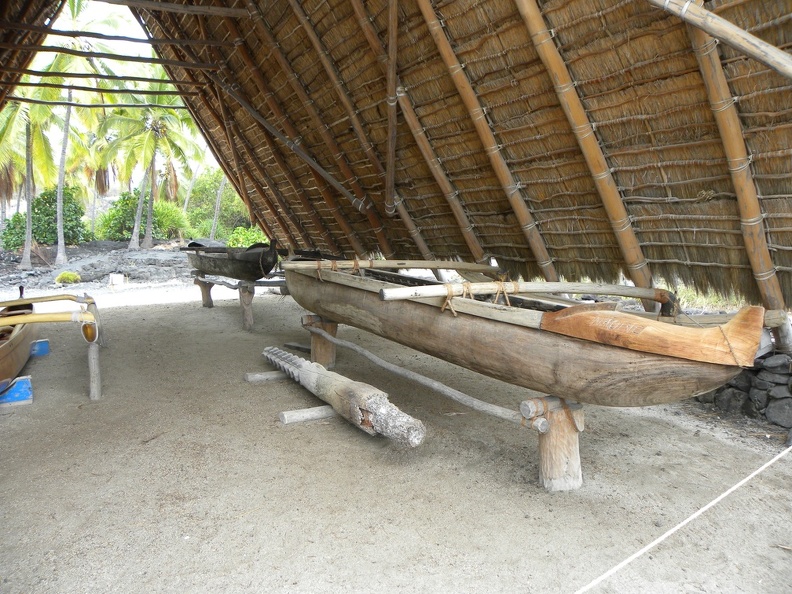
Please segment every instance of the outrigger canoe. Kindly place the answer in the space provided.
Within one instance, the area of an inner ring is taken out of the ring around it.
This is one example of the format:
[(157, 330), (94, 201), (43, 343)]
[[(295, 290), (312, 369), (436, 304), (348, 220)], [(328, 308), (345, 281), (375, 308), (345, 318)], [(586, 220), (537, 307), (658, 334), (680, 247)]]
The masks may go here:
[[(90, 296), (57, 295), (33, 298), (23, 298), (0, 302), (0, 393), (4, 392), (18, 375), (31, 356), (31, 346), (37, 335), (36, 325), (40, 323), (65, 322), (77, 322), (81, 324), (81, 333), (88, 343), (98, 342), (99, 338), (98, 312), (94, 301)], [(33, 304), (66, 300), (85, 306), (85, 310), (74, 312), (35, 313)]]
[(32, 313), (32, 305), (17, 305), (0, 309), (0, 393), (4, 392), (21, 371), (29, 359), (31, 352), (31, 345), (37, 337), (36, 325), (28, 324), (9, 325), (4, 322), (17, 315), (23, 315)]
[[(673, 402), (716, 389), (740, 372), (741, 367), (752, 367), (764, 330), (764, 308), (746, 307), (726, 323), (715, 327), (701, 328), (673, 324), (620, 310), (613, 303), (570, 305), (570, 301), (550, 312), (515, 306), (513, 302), (534, 303), (520, 292), (532, 283), (495, 283), (488, 302), (481, 297), (478, 283), (444, 284), (412, 278), (407, 289), (399, 283), (401, 275), (376, 273), (376, 279), (367, 268), (461, 268), (460, 262), (354, 261), (350, 262), (282, 262), (288, 291), (301, 306), (333, 322), (354, 326), (447, 361), (506, 382), (570, 400), (606, 406), (642, 406)], [(653, 299), (663, 302), (670, 294), (660, 290)], [(579, 289), (576, 293), (594, 292), (600, 285), (591, 285), (589, 291)], [(651, 298), (642, 288), (636, 296)], [(502, 304), (504, 294), (510, 297), (510, 305)], [(557, 287), (545, 284), (549, 294)]]

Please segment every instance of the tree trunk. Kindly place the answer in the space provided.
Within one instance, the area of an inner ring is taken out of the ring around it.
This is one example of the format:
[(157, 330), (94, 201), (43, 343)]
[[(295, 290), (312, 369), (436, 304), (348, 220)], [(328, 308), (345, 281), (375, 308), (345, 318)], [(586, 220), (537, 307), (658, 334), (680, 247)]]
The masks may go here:
[(155, 150), (150, 166), (150, 199), (148, 203), (147, 214), (147, 218), (144, 237), (142, 245), (143, 249), (151, 249), (153, 246), (153, 218), (154, 220), (153, 206), (155, 198), (156, 188), (156, 174), (155, 166), (156, 152)]
[(23, 269), (32, 269), (31, 257), (32, 239), (32, 211), (33, 189), (33, 171), (32, 140), (31, 125), (29, 120), (26, 125), (26, 173), (25, 182), (27, 209), (26, 210), (26, 230), (24, 247), (21, 261), (18, 268)]
[(223, 192), (225, 187), (227, 183), (227, 177), (223, 176), (217, 192), (216, 199), (215, 207), (212, 225), (210, 233), (210, 239), (214, 241), (218, 221), (222, 197)]
[(186, 194), (183, 206), (183, 212), (186, 213), (189, 201), (195, 182), (200, 170), (200, 164), (193, 173), (191, 177), (189, 185)]
[[(66, 156), (68, 145), (69, 131), (71, 111), (71, 107), (69, 104), (66, 109), (60, 160), (56, 204), (57, 246), (57, 252), (55, 262), (56, 265), (62, 265), (67, 263), (67, 258), (65, 246), (63, 211), (63, 193), (65, 177), (66, 161)], [(67, 100), (70, 104), (72, 100), (72, 91), (70, 88), (67, 93)]]
[(132, 233), (129, 245), (127, 250), (140, 250), (140, 243), (139, 239), (142, 214), (146, 193), (146, 187), (145, 185), (150, 172), (147, 169), (141, 184), (141, 186)]

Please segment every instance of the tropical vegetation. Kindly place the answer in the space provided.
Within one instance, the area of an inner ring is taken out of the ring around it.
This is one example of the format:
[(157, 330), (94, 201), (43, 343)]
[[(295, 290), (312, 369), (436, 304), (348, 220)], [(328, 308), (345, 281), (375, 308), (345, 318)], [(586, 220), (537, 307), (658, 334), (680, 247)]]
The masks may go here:
[[(57, 263), (65, 263), (65, 246), (92, 238), (129, 241), (129, 248), (150, 247), (154, 240), (181, 237), (227, 238), (237, 227), (251, 227), (246, 208), (220, 169), (204, 162), (207, 150), (176, 89), (167, 82), (168, 76), (150, 52), (141, 63), (110, 60), (96, 54), (120, 53), (99, 36), (63, 36), (48, 37), (45, 45), (67, 47), (70, 53), (38, 54), (30, 69), (40, 75), (25, 74), (0, 115), (0, 226), (4, 250), (24, 247), (21, 267), (29, 267), (31, 242), (58, 246)], [(92, 21), (88, 0), (69, 0), (54, 30), (114, 32), (136, 26), (122, 7), (115, 16)]]

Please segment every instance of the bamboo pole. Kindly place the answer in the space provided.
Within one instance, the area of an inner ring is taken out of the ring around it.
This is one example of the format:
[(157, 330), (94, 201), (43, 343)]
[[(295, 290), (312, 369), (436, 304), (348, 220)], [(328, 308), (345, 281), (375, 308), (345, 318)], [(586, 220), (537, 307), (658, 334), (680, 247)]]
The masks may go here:
[[(751, 159), (741, 132), (742, 125), (717, 52), (715, 39), (703, 30), (688, 24), (688, 31), (706, 89), (713, 114), (718, 127), (736, 195), (746, 253), (764, 305), (769, 310), (786, 310), (784, 298), (768, 246), (764, 228), (764, 214), (759, 203), (758, 192), (750, 168)], [(792, 352), (788, 319), (781, 329), (774, 331), (778, 351)]]
[[(459, 193), (455, 188), (440, 165), (440, 161), (426, 135), (407, 93), (403, 91), (396, 94), (399, 105), (416, 143), (427, 165), (449, 206), (464, 240), (474, 260), (480, 263), (486, 261), (487, 257), (479, 241), (474, 232), (474, 227), (468, 218), (464, 208), (458, 197)], [(384, 73), (387, 57), (365, 8), (360, 0), (350, 0), (356, 15), (358, 23)]]
[(382, 301), (403, 300), (429, 297), (500, 294), (543, 293), (562, 293), (618, 296), (649, 300), (664, 304), (677, 302), (674, 294), (662, 289), (654, 289), (616, 285), (566, 282), (527, 282), (507, 281), (502, 282), (454, 283), (409, 287), (382, 288), (379, 293)]
[(94, 0), (103, 3), (147, 10), (157, 12), (167, 12), (196, 15), (221, 16), (240, 18), (246, 18), (250, 16), (246, 9), (237, 8), (199, 5), (164, 2), (157, 0)]
[(516, 0), (516, 4), (536, 50), (547, 70), (553, 83), (558, 98), (583, 154), (625, 262), (629, 276), (636, 286), (647, 288), (652, 286), (652, 276), (609, 167), (591, 123), (576, 90), (575, 84), (564, 61), (552, 39), (536, 0)]
[(177, 45), (233, 47), (233, 43), (228, 41), (206, 40), (178, 39), (144, 38), (131, 37), (103, 34), (95, 32), (61, 30), (21, 23), (17, 23), (4, 20), (0, 20), (0, 28), (19, 30), (42, 33), (46, 35), (58, 36), (76, 38), (82, 37), (107, 41), (120, 41), (128, 43), (137, 43), (153, 45)]
[[(366, 193), (357, 181), (357, 177), (351, 169), (340, 147), (326, 125), (322, 121), (313, 102), (309, 100), (304, 106), (315, 122), (317, 130), (327, 145), (332, 157), (343, 174), (362, 206), (360, 210), (365, 214), (378, 242), (383, 254), (387, 258), (393, 257), (394, 253), (386, 234), (383, 224), (372, 200), (367, 198)], [(297, 0), (288, 0), (289, 4), (312, 44), (325, 71), (330, 75), (338, 94), (342, 96), (342, 81), (335, 74), (335, 69), (329, 59), (327, 51), (319, 39), (310, 21)]]
[(187, 70), (219, 70), (218, 66), (214, 64), (185, 62), (166, 60), (158, 58), (150, 58), (139, 56), (127, 56), (116, 54), (77, 50), (69, 48), (56, 46), (30, 45), (21, 45), (5, 43), (0, 42), (0, 49), (16, 49), (24, 51), (65, 54), (88, 59), (98, 58), (99, 59), (162, 65), (181, 68)]
[(303, 262), (298, 261), (290, 262), (282, 262), (283, 270), (350, 270), (370, 268), (375, 269), (426, 269), (435, 270), (440, 269), (497, 274), (499, 269), (492, 266), (456, 261), (435, 260), (431, 261), (411, 260), (321, 260), (323, 261)]
[(514, 178), (501, 152), (497, 141), (486, 117), (486, 113), (464, 72), (463, 67), (459, 62), (438, 18), (429, 0), (416, 0), (432, 37), (463, 102), (469, 113), (470, 117), (493, 169), (504, 191), (538, 266), (547, 281), (558, 281), (558, 276), (537, 225), (521, 194), (520, 185)]
[(388, 55), (386, 83), (388, 122), (386, 157), (385, 195), (385, 204), (386, 214), (392, 217), (395, 212), (394, 199), (395, 177), (395, 160), (397, 133), (397, 61), (398, 39), (398, 0), (388, 0)]
[[(303, 105), (316, 119), (321, 120), (316, 112), (314, 105), (276, 40), (257, 5), (249, 1), (248, 6), (258, 26), (258, 30), (267, 45), (272, 48), (271, 52), (287, 75), (287, 79)], [(340, 80), (334, 68), (330, 67), (323, 61), (327, 73), (331, 78), (339, 98), (346, 111), (355, 132), (367, 156), (379, 176), (385, 177), (385, 172), (364, 129), (356, 110), (351, 100), (346, 93)], [(422, 255), (426, 260), (435, 258), (403, 203), (399, 202), (396, 209), (409, 234), (413, 239)], [(327, 132), (325, 125), (318, 125), (317, 129)], [(340, 150), (333, 149), (333, 153), (340, 154)], [(335, 144), (335, 140), (331, 136), (329, 141)]]
[(718, 127), (726, 156), (729, 170), (736, 193), (741, 220), (741, 228), (749, 261), (765, 306), (769, 309), (785, 309), (784, 299), (768, 247), (763, 227), (764, 217), (759, 203), (758, 194), (750, 169), (751, 159), (741, 132), (742, 125), (719, 58), (713, 38), (699, 28), (688, 26), (688, 31), (708, 95), (713, 114)]
[(735, 49), (744, 53), (778, 72), (788, 78), (792, 78), (792, 57), (784, 51), (765, 42), (723, 18), (703, 8), (691, 0), (646, 0), (652, 5), (676, 16), (687, 23), (706, 32), (713, 37)]

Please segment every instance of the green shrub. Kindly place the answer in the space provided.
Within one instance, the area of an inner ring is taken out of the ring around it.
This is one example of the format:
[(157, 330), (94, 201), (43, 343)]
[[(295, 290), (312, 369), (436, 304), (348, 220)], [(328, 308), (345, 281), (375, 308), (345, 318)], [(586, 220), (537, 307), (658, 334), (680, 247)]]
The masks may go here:
[[(45, 245), (57, 245), (57, 190), (53, 188), (43, 192), (33, 200), (31, 212), (32, 218), (32, 234), (35, 242)], [(75, 188), (65, 187), (63, 191), (63, 222), (64, 240), (67, 245), (75, 245), (85, 240), (85, 227), (82, 220), (84, 213), (83, 207), (75, 197)], [(26, 220), (25, 215), (17, 212), (8, 222), (2, 236), (3, 247), (8, 250), (16, 250), (24, 246)]]
[(75, 272), (68, 271), (64, 271), (56, 277), (55, 282), (61, 284), (72, 284), (81, 282), (81, 278), (79, 274)]
[(154, 217), (155, 227), (164, 238), (170, 239), (182, 236), (188, 236), (192, 234), (187, 217), (181, 208), (170, 202), (160, 201), (154, 203)]
[(226, 243), (228, 247), (247, 247), (255, 243), (269, 243), (269, 240), (265, 234), (257, 227), (252, 227), (248, 228), (242, 227), (236, 227), (230, 234)]

